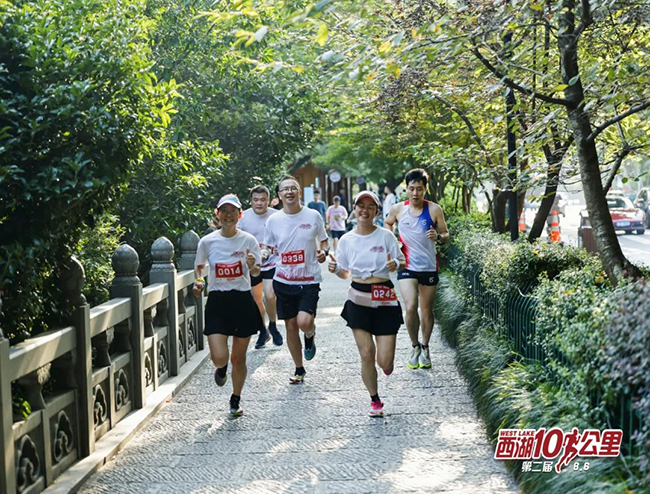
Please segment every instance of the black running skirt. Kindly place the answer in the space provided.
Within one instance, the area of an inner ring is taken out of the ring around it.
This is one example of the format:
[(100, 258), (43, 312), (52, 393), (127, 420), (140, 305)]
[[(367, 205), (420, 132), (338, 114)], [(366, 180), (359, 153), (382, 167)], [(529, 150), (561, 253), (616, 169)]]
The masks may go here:
[(264, 326), (259, 309), (250, 291), (229, 290), (231, 291), (210, 291), (205, 309), (205, 335), (216, 334), (221, 334), (245, 338), (255, 334)]
[[(402, 324), (404, 323), (401, 306), (398, 301), (398, 306), (383, 306), (374, 308), (357, 305), (349, 300), (347, 300), (342, 311), (341, 316), (350, 328), (364, 330), (376, 336), (385, 335), (397, 334)], [(353, 282), (352, 287), (356, 289), (367, 293), (371, 293), (371, 285)], [(380, 284), (394, 289), (394, 286), (392, 282), (388, 281)]]

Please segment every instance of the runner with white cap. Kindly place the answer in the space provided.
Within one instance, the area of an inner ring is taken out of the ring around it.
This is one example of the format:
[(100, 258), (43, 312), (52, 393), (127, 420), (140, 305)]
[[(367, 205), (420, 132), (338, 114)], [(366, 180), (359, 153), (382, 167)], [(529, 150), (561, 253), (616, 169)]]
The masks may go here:
[[(431, 368), (429, 345), (434, 323), (433, 304), (439, 278), (438, 271), (439, 267), (436, 252), (436, 242), (447, 242), (450, 238), (442, 209), (439, 205), (423, 199), (427, 190), (428, 176), (424, 169), (413, 169), (408, 172), (405, 177), (409, 199), (393, 205), (384, 221), (385, 227), (392, 231), (395, 223), (398, 223), (399, 235), (406, 261), (406, 268), (398, 273), (398, 282), (406, 307), (406, 325), (413, 347), (407, 363), (410, 369)], [(421, 320), (418, 314), (418, 299), (419, 297)], [(422, 333), (422, 342), (419, 341), (420, 328)]]
[(314, 323), (322, 278), (319, 263), (325, 262), (329, 244), (322, 217), (319, 213), (300, 204), (301, 192), (300, 185), (294, 177), (286, 176), (279, 181), (278, 192), (283, 205), (282, 210), (267, 220), (264, 246), (269, 252), (277, 252), (276, 269), (273, 282), (273, 286), (277, 299), (278, 318), (285, 320), (287, 344), (296, 367), (294, 375), (290, 379), (290, 384), (300, 384), (304, 381), (303, 349), (300, 339), (300, 331), (304, 332), (304, 358), (311, 361), (316, 352)]
[(403, 321), (401, 308), (389, 273), (405, 268), (405, 259), (392, 232), (372, 224), (378, 213), (380, 202), (378, 197), (371, 191), (362, 191), (355, 197), (354, 210), (357, 220), (356, 228), (342, 237), (339, 243), (336, 258), (330, 253), (329, 271), (344, 279), (352, 278), (351, 286), (341, 315), (352, 330), (360, 354), (362, 365), (361, 371), (362, 379), (371, 397), (370, 417), (380, 417), (384, 416), (384, 406), (379, 397), (376, 364), (389, 376), (393, 371), (394, 359), (397, 333)]
[[(255, 346), (256, 350), (263, 347), (272, 336), (274, 345), (281, 346), (283, 342), (283, 338), (277, 328), (276, 322), (277, 318), (276, 299), (272, 284), (273, 277), (275, 273), (275, 256), (266, 252), (266, 258), (261, 267), (261, 273), (257, 276), (251, 276), (252, 293), (264, 321), (266, 312), (269, 317), (269, 324), (268, 329), (263, 324)], [(263, 245), (267, 220), (272, 215), (279, 211), (269, 207), (270, 190), (264, 186), (256, 186), (251, 191), (251, 208), (244, 211), (238, 224), (238, 228), (253, 235), (261, 246)]]
[(220, 199), (217, 206), (217, 214), (222, 228), (205, 236), (199, 241), (195, 263), (195, 280), (193, 291), (195, 296), (200, 296), (205, 284), (203, 277), (205, 266), (209, 266), (208, 300), (205, 309), (205, 327), (204, 334), (208, 337), (211, 359), (216, 367), (214, 378), (218, 386), (226, 384), (229, 356), (228, 337), (233, 336), (231, 355), (233, 390), (230, 400), (230, 414), (237, 417), (243, 413), (240, 404), (241, 393), (247, 374), (246, 355), (250, 337), (257, 332), (263, 325), (259, 309), (252, 296), (250, 276), (260, 275), (261, 250), (255, 236), (237, 229), (237, 224), (241, 215), (241, 204), (236, 195), (228, 194)]

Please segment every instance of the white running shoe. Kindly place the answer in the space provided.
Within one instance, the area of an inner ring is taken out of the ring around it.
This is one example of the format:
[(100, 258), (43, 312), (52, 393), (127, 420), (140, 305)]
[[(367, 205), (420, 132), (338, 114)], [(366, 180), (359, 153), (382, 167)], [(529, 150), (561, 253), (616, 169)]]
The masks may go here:
[(430, 356), (429, 349), (427, 346), (426, 348), (422, 348), (419, 357), (419, 367), (422, 368), (427, 368), (427, 369), (431, 368), (431, 361)]
[(408, 360), (407, 365), (410, 369), (415, 369), (419, 368), (420, 364), (419, 363), (419, 358), (421, 353), (421, 349), (420, 345), (413, 347), (410, 356)]

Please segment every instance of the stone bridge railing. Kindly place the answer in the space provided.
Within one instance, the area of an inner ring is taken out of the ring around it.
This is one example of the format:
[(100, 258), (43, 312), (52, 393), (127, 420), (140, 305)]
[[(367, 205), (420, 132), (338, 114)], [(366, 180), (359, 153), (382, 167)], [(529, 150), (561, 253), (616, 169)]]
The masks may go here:
[[(204, 297), (195, 298), (190, 291), (194, 280), (193, 267), (199, 236), (191, 231), (183, 236), (178, 272), (173, 262), (174, 246), (168, 239), (161, 237), (152, 244), (153, 264), (149, 273), (150, 285), (144, 288), (138, 276), (139, 260), (136, 251), (128, 245), (120, 246), (111, 258), (115, 277), (110, 287), (110, 301), (90, 308), (82, 294), (85, 274), (80, 263), (74, 258), (64, 277), (62, 288), (66, 299), (75, 309), (68, 327), (49, 331), (12, 346), (0, 335), (0, 444), (0, 493), (36, 493), (42, 491), (75, 462), (93, 453), (103, 437), (131, 412), (145, 406), (148, 396), (168, 378), (179, 374), (179, 369), (198, 351), (203, 349)], [(24, 389), (32, 410), (27, 419), (12, 416), (12, 383)]]

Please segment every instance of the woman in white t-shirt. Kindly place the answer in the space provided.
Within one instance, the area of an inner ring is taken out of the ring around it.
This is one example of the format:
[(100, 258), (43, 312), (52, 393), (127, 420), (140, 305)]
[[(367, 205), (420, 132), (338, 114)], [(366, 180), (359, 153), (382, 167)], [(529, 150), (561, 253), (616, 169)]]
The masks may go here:
[(333, 201), (335, 203), (328, 208), (326, 213), (328, 229), (330, 230), (333, 241), (333, 250), (336, 251), (339, 240), (346, 232), (346, 220), (348, 216), (348, 212), (341, 204), (341, 198), (338, 196), (334, 196)]
[(212, 361), (216, 367), (214, 377), (217, 385), (222, 386), (226, 383), (229, 356), (228, 337), (233, 336), (231, 359), (232, 367), (233, 394), (230, 399), (230, 414), (237, 417), (243, 413), (240, 404), (241, 393), (247, 374), (246, 355), (251, 336), (264, 326), (259, 309), (251, 293), (251, 283), (250, 276), (256, 276), (260, 274), (261, 253), (258, 242), (253, 235), (237, 229), (237, 224), (241, 216), (241, 204), (236, 195), (229, 194), (222, 197), (217, 206), (217, 215), (221, 225), (221, 229), (207, 235), (200, 240), (195, 261), (195, 273), (194, 296), (200, 296), (205, 284), (203, 276), (206, 263), (209, 267), (208, 298), (205, 309), (205, 327), (204, 334), (207, 335)]
[(356, 228), (342, 237), (338, 247), (336, 258), (330, 254), (329, 271), (344, 279), (352, 278), (352, 283), (341, 315), (352, 330), (362, 361), (362, 379), (371, 396), (370, 416), (381, 418), (384, 414), (383, 405), (378, 394), (376, 362), (386, 375), (391, 375), (393, 368), (397, 333), (403, 322), (402, 311), (389, 273), (405, 268), (405, 260), (394, 235), (389, 231), (373, 224), (380, 204), (379, 200), (373, 192), (363, 191), (355, 197), (354, 210), (358, 222)]

